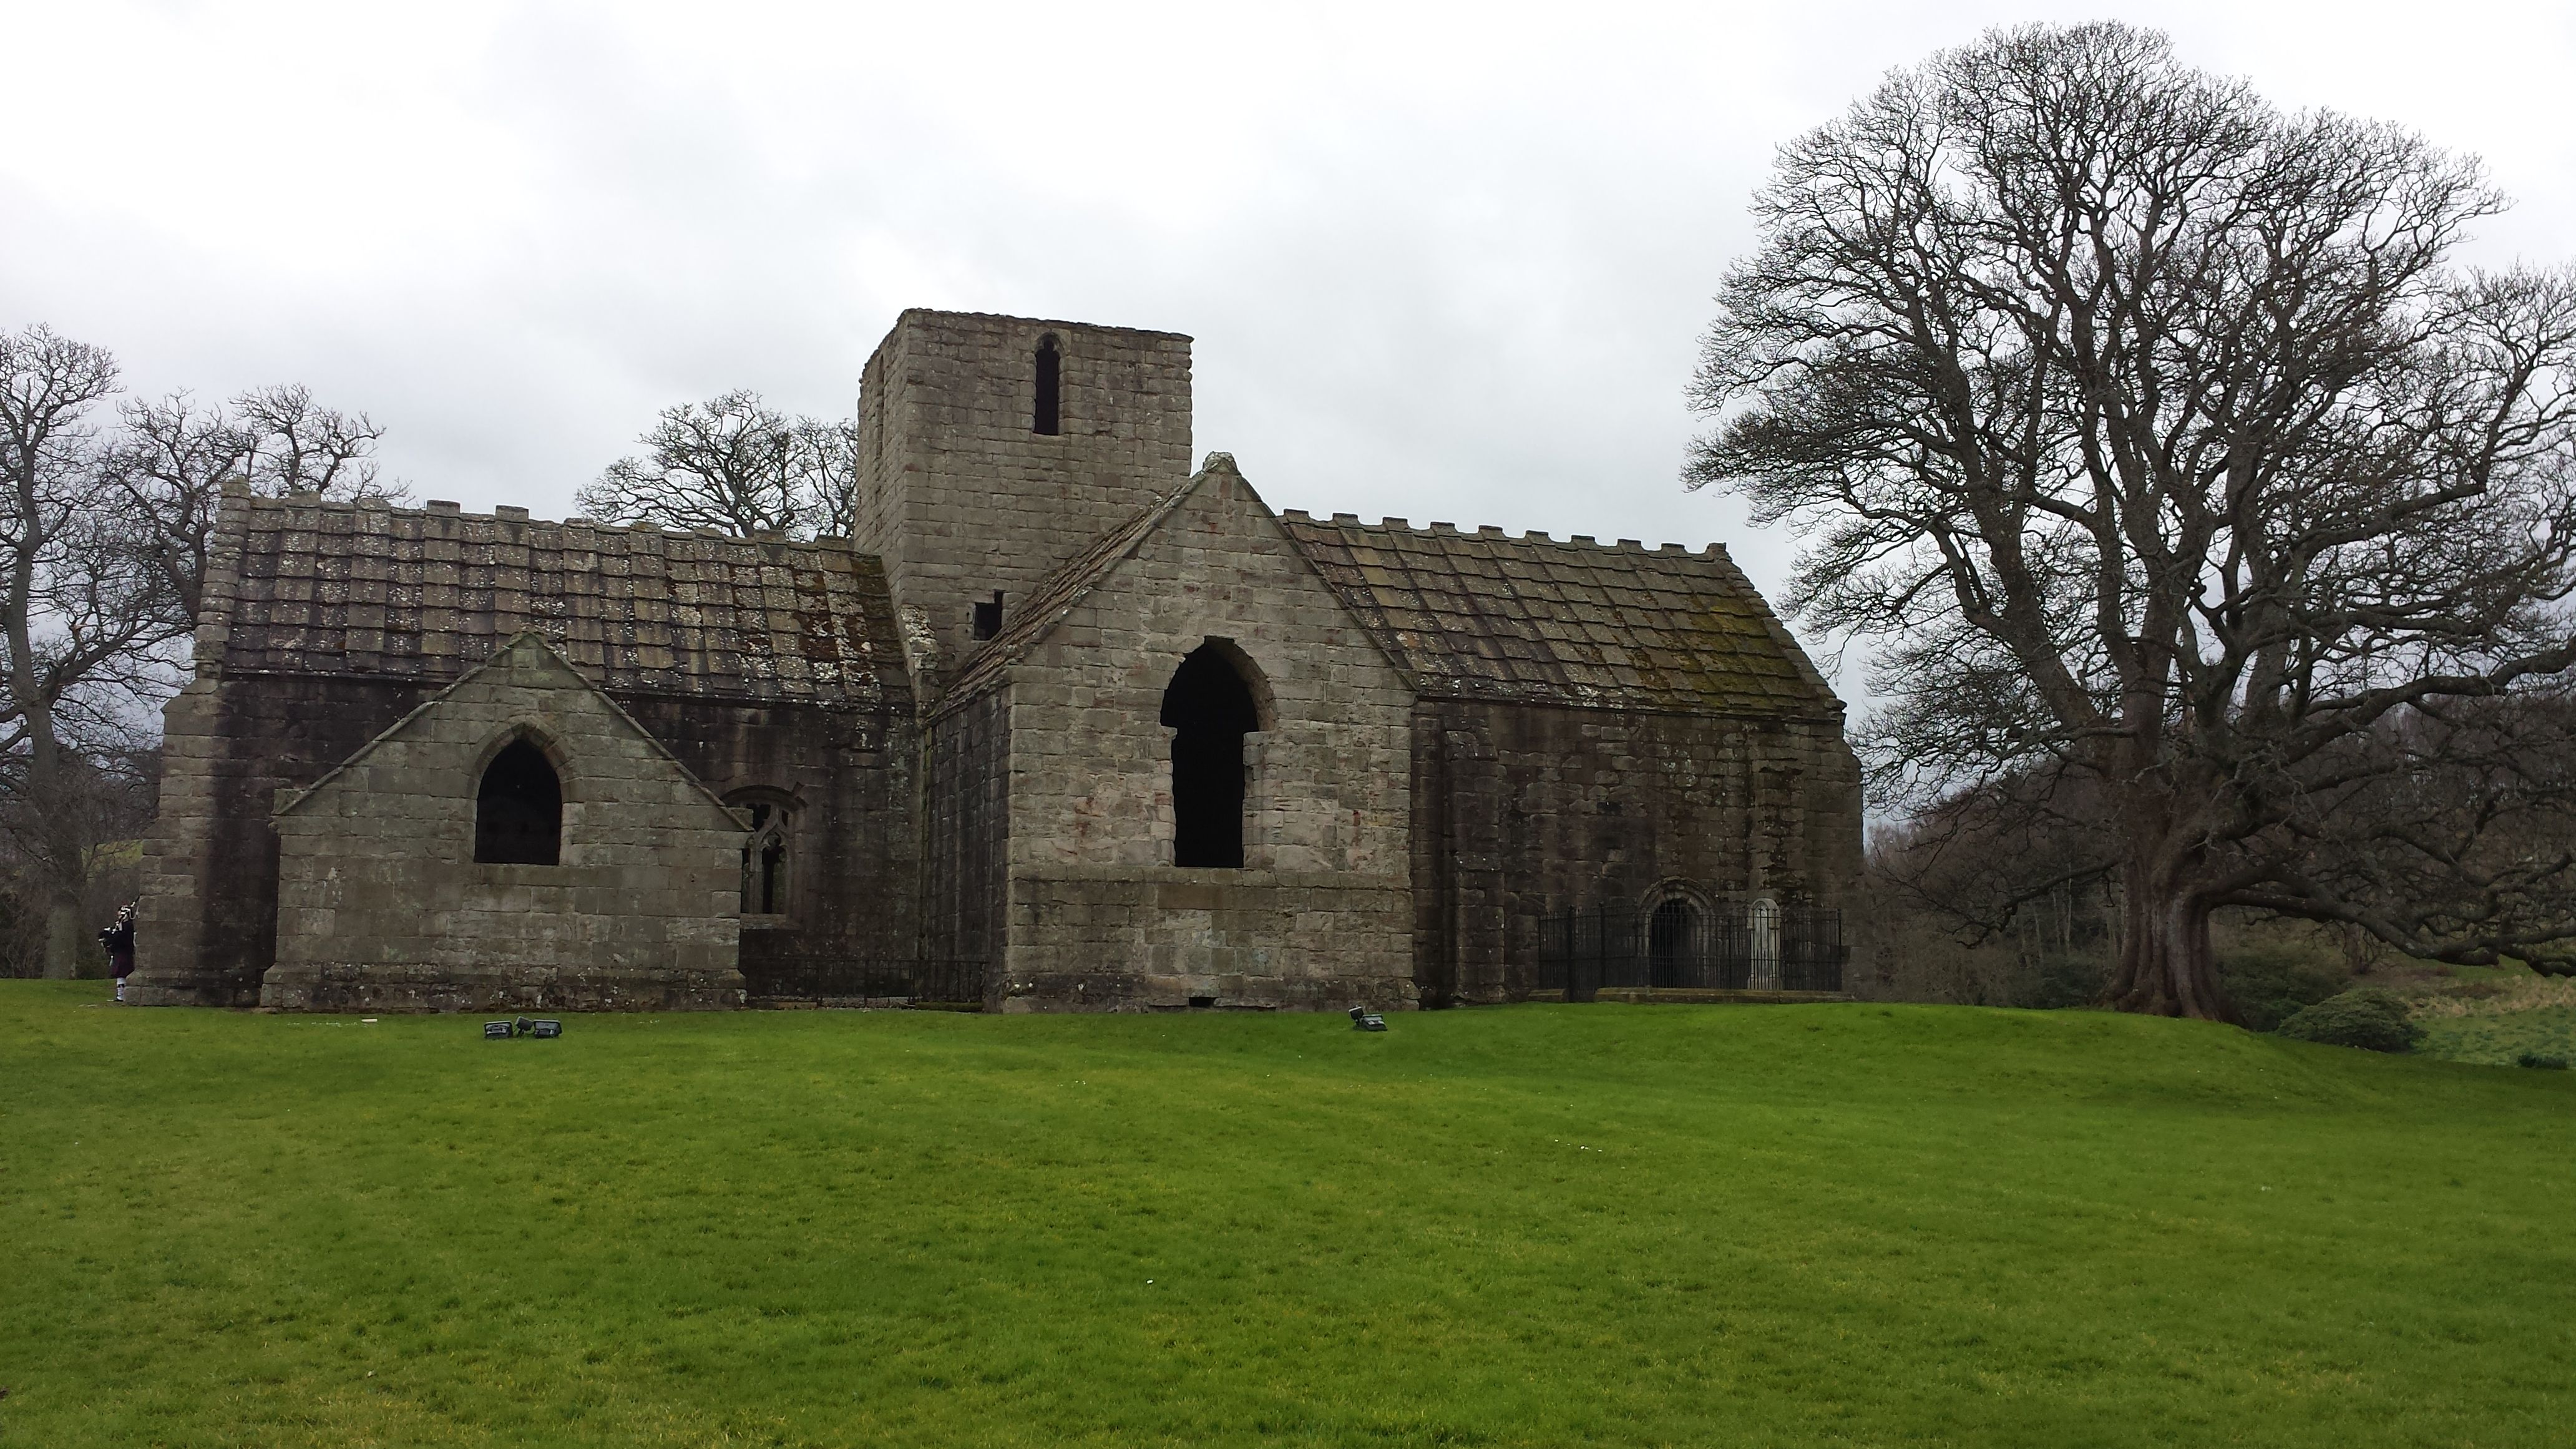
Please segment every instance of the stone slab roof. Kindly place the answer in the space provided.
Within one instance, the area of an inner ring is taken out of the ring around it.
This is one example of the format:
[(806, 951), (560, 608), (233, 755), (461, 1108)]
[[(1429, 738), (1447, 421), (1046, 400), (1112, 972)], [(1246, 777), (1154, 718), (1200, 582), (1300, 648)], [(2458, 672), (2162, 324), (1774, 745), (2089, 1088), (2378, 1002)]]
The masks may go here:
[(882, 566), (840, 541), (801, 543), (530, 519), (516, 508), (479, 516), (436, 504), (426, 510), (233, 493), (225, 496), (209, 561), (196, 659), (223, 672), (389, 677), (444, 684), (469, 671), (522, 631), (533, 631), (601, 686), (613, 692), (908, 709), (910, 690)]
[(1316, 568), (1424, 696), (1693, 713), (1812, 718), (1839, 717), (1843, 704), (1720, 545), (1693, 553), (1673, 544), (1650, 550), (1632, 540), (1605, 547), (1583, 536), (1562, 542), (1536, 532), (1513, 538), (1497, 527), (1463, 531), (1442, 523), (1420, 531), (1398, 518), (1367, 525), (1347, 513), (1324, 521), (1291, 509), (1282, 522)]
[[(1713, 715), (1839, 720), (1844, 705), (1720, 545), (1692, 553), (1678, 546), (1508, 535), (1498, 528), (1415, 530), (1399, 518), (1366, 525), (1349, 514), (1322, 521), (1293, 509), (1278, 515), (1291, 540), (1422, 696)], [(968, 655), (942, 702), (950, 709), (992, 687), (1206, 478), (1205, 470), (1068, 561), (1013, 613), (1000, 633)], [(1212, 453), (1207, 468), (1233, 470), (1232, 458)]]

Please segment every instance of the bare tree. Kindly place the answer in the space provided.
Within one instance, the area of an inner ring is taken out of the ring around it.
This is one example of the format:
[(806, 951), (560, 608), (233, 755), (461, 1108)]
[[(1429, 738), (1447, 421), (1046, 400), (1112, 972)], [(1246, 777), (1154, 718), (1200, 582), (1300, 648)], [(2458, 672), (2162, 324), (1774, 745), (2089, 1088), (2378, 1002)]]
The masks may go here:
[(225, 405), (202, 407), (183, 391), (155, 401), (128, 400), (120, 409), (123, 431), (104, 449), (105, 474), (149, 520), (155, 541), (150, 558), (179, 617), (192, 623), (198, 610), (207, 547), (224, 483), (239, 478), (265, 497), (309, 493), (332, 499), (382, 498), (398, 502), (407, 494), (402, 485), (382, 482), (375, 450), (384, 430), (364, 413), (350, 414), (317, 405), (303, 385), (278, 385), (244, 392)]
[(682, 529), (709, 529), (741, 536), (768, 533), (801, 538), (845, 528), (855, 477), (855, 429), (850, 425), (779, 413), (752, 391), (737, 389), (703, 403), (670, 407), (639, 441), (650, 449), (648, 457), (620, 459), (576, 495), (583, 512), (604, 522), (649, 524)]
[(134, 771), (121, 765), (151, 748), (153, 704), (176, 682), (182, 641), (195, 623), (213, 518), (225, 483), (240, 478), (262, 493), (392, 497), (372, 452), (383, 431), (367, 417), (318, 406), (301, 385), (256, 389), (219, 408), (200, 408), (182, 394), (119, 408), (120, 428), (101, 429), (95, 415), (117, 394), (118, 368), (108, 353), (39, 327), (0, 335), (0, 649), (0, 831), (36, 873), (43, 902), (45, 974), (71, 976), (86, 947), (87, 888), (104, 832), (131, 828)]
[[(2394, 128), (2328, 113), (2281, 115), (2243, 86), (2181, 66), (2162, 36), (2113, 24), (2003, 30), (1891, 78), (1840, 119), (1788, 145), (1756, 205), (1763, 246), (1728, 273), (1693, 398), (1718, 424), (1695, 448), (1689, 481), (1739, 489), (1762, 521), (1792, 520), (1807, 535), (1790, 606), (1822, 629), (1879, 641), (1871, 681), (1884, 702), (1862, 740), (1883, 802), (1920, 805), (1970, 793), (2072, 843), (2056, 878), (2110, 877), (2125, 911), (2113, 1000), (2128, 1010), (2232, 1018), (2210, 961), (2209, 914), (2235, 904), (2355, 926), (2419, 956), (2568, 964), (2567, 876), (2554, 813), (2408, 805), (2401, 782), (2433, 770), (2470, 800), (2562, 788), (2463, 725), (2468, 711), (2507, 708), (2576, 664), (2566, 600), (2576, 583), (2576, 282), (2564, 273), (2460, 271), (2450, 258), (2467, 225), (2503, 205), (2473, 166)], [(2391, 903), (2381, 886), (2409, 876), (2412, 905)]]
[(135, 722), (135, 691), (167, 668), (157, 651), (186, 626), (167, 605), (161, 581), (149, 564), (150, 526), (102, 483), (99, 462), (103, 442), (89, 415), (116, 391), (118, 368), (107, 352), (57, 335), (41, 326), (0, 335), (0, 648), (6, 651), (0, 706), (0, 782), (7, 786), (6, 822), (41, 868), (45, 885), (45, 975), (71, 977), (82, 954), (93, 811), (82, 787), (96, 772), (83, 767), (83, 744), (119, 743)]
[(824, 421), (803, 417), (796, 422), (801, 444), (809, 461), (807, 475), (813, 532), (820, 535), (846, 535), (852, 527), (859, 488), (858, 426), (855, 419)]

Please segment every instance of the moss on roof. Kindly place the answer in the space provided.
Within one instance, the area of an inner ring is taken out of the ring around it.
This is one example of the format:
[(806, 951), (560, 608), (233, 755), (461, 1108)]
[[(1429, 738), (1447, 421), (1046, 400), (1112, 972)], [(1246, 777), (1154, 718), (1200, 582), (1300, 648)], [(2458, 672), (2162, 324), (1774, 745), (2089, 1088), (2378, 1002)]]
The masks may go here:
[(1652, 550), (1627, 540), (1616, 545), (1439, 525), (1420, 531), (1392, 518), (1370, 526), (1347, 514), (1321, 521), (1294, 509), (1282, 515), (1286, 528), (1317, 569), (1425, 696), (1712, 714), (1839, 718), (1843, 705), (1721, 546), (1696, 553), (1671, 545)]
[(198, 655), (228, 673), (387, 676), (442, 684), (464, 674), (521, 631), (534, 630), (573, 664), (612, 691), (908, 708), (910, 693), (882, 565), (841, 542), (789, 542), (528, 519), (515, 509), (499, 515), (235, 495), (226, 496), (209, 569)]

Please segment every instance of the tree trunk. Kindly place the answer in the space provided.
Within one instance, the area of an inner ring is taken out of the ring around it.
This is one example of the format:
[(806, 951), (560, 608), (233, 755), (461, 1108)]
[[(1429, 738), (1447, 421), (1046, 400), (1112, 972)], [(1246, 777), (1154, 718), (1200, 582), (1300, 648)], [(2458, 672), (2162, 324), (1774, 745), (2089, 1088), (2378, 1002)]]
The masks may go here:
[(11, 678), (22, 704), (22, 720), (28, 744), (24, 782), (25, 799), (37, 814), (41, 839), (39, 869), (49, 880), (43, 974), (48, 979), (73, 979), (82, 959), (87, 876), (87, 861), (69, 785), (70, 770), (53, 728), (51, 701), (40, 691), (33, 669), (23, 662), (32, 659), (23, 588), (14, 590), (6, 621), (6, 634), (12, 657)]
[(46, 979), (68, 980), (78, 976), (85, 943), (85, 926), (83, 902), (80, 897), (56, 890), (48, 901), (43, 972)]
[(2187, 864), (2132, 860), (2124, 870), (2123, 932), (2119, 969), (2109, 993), (2111, 1004), (2124, 1011), (2241, 1023), (2239, 1014), (2218, 980), (2210, 938), (2210, 908), (2194, 887)]

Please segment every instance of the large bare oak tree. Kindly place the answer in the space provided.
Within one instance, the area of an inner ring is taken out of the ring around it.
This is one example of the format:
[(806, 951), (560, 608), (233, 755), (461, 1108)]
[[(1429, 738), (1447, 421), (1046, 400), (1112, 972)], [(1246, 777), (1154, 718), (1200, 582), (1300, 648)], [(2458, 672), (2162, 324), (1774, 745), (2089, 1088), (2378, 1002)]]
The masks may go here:
[(185, 628), (170, 608), (147, 561), (150, 537), (103, 483), (98, 464), (104, 442), (91, 414), (118, 389), (118, 368), (109, 353), (38, 327), (0, 335), (0, 651), (0, 691), (0, 821), (40, 869), (45, 919), (44, 971), (47, 976), (70, 977), (83, 948), (93, 815), (82, 788), (92, 778), (80, 746), (117, 733), (131, 719), (132, 688), (154, 672), (155, 650)]
[(2469, 226), (2502, 205), (2476, 167), (2396, 128), (2330, 113), (2281, 114), (2241, 84), (2188, 69), (2157, 33), (2099, 24), (2002, 30), (1890, 78), (1840, 119), (1788, 145), (1755, 207), (1763, 244), (1728, 273), (1693, 396), (1716, 424), (1695, 448), (1688, 479), (1740, 490), (1760, 519), (1804, 530), (1790, 606), (1809, 624), (1871, 644), (1877, 709), (1863, 739), (1883, 801), (2035, 832), (2049, 841), (2058, 880), (2095, 876), (2116, 884), (2125, 922), (2112, 999), (2129, 1010), (2232, 1019), (2210, 959), (2210, 913), (2236, 905), (2345, 924), (2419, 956), (2564, 965), (2570, 948), (2567, 706), (2556, 690), (2576, 657), (2567, 602), (2576, 574), (2576, 284), (2566, 272), (2465, 270), (2454, 255)]
[(604, 522), (709, 530), (742, 537), (769, 533), (798, 539), (847, 530), (856, 479), (855, 425), (781, 413), (749, 390), (735, 390), (704, 402), (669, 407), (640, 439), (647, 455), (620, 459), (577, 493), (576, 502), (587, 514)]
[(128, 399), (119, 406), (122, 428), (99, 454), (99, 471), (140, 518), (165, 601), (179, 619), (192, 625), (198, 611), (206, 557), (223, 488), (238, 480), (265, 497), (309, 494), (339, 502), (369, 498), (401, 501), (408, 490), (383, 479), (375, 451), (384, 429), (364, 413), (352, 414), (322, 406), (301, 383), (250, 389), (224, 404), (203, 405), (182, 391), (155, 401)]
[(119, 396), (119, 368), (110, 353), (39, 326), (0, 334), (0, 654), (0, 829), (35, 868), (46, 921), (43, 970), (68, 977), (87, 948), (85, 918), (93, 854), (131, 824), (134, 772), (116, 768), (154, 738), (151, 708), (176, 680), (198, 607), (207, 545), (224, 485), (237, 479), (264, 493), (391, 497), (372, 454), (381, 431), (368, 418), (321, 407), (301, 385), (253, 389), (222, 406), (200, 407), (181, 394), (153, 403), (125, 400), (108, 422), (107, 405)]

